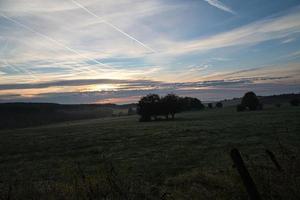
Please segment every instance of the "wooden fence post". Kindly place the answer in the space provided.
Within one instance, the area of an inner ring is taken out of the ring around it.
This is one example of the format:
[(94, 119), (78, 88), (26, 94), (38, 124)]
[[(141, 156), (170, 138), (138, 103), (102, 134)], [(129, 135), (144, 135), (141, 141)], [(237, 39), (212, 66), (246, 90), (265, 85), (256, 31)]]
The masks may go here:
[(274, 164), (278, 170), (279, 171), (283, 171), (282, 168), (278, 162), (275, 156), (271, 151), (267, 150), (266, 151), (267, 155), (269, 156), (271, 160)]
[(256, 186), (247, 169), (241, 156), (239, 151), (235, 148), (233, 149), (232, 149), (230, 154), (233, 161), (241, 177), (245, 187), (251, 200), (261, 200), (260, 194), (258, 192)]

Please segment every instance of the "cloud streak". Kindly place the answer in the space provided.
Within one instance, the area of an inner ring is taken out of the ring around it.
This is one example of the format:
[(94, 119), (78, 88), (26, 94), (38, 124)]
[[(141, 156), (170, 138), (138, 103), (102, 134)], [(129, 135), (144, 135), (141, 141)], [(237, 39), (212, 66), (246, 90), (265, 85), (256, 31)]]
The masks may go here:
[[(140, 80), (132, 85), (140, 85), (140, 88), (127, 88), (119, 90), (89, 91), (91, 92), (63, 92), (41, 93), (34, 95), (22, 95), (13, 93), (4, 95), (0, 95), (0, 102), (46, 102), (70, 104), (86, 103), (109, 102), (110, 99), (113, 99), (119, 103), (129, 103), (136, 102), (142, 96), (151, 93), (155, 93), (160, 95), (164, 95), (170, 93), (175, 93), (181, 96), (191, 96), (199, 98), (203, 101), (211, 101), (222, 100), (226, 98), (240, 97), (251, 88), (253, 90), (259, 95), (266, 94), (299, 92), (299, 84), (290, 84), (288, 89), (284, 85), (276, 83), (255, 83), (259, 78), (254, 79), (218, 80), (201, 82), (185, 83), (171, 83), (156, 82), (152, 83), (152, 87), (147, 87), (142, 89), (142, 87), (150, 83), (147, 81)], [(264, 80), (269, 79), (285, 79), (285, 77), (272, 77), (266, 78), (265, 76)]]
[(173, 54), (180, 54), (198, 51), (207, 51), (215, 49), (235, 46), (246, 45), (252, 45), (260, 43), (265, 41), (277, 39), (284, 38), (290, 35), (300, 33), (300, 9), (299, 7), (291, 13), (286, 15), (268, 18), (263, 20), (257, 21), (247, 25), (222, 33), (218, 34), (202, 39), (195, 40), (186, 42), (181, 42), (169, 41), (168, 43), (173, 46), (166, 52)]
[(300, 88), (299, 83), (300, 72), (298, 64), (292, 64), (282, 67), (264, 67), (230, 72), (208, 77), (207, 80), (190, 82), (169, 82), (138, 79), (134, 80), (130, 79), (85, 79), (63, 80), (51, 81), (39, 83), (9, 84), (0, 84), (0, 102), (10, 102), (23, 101), (63, 103), (71, 104), (82, 103), (87, 103), (108, 102), (113, 99), (117, 103), (128, 102), (135, 102), (141, 96), (151, 93), (156, 93), (160, 95), (164, 95), (168, 93), (175, 93), (182, 96), (193, 96), (205, 101), (220, 100), (220, 99), (238, 97), (242, 95), (245, 91), (253, 90), (259, 94), (269, 94), (286, 92), (298, 92)]
[(150, 52), (155, 53), (156, 51), (147, 45), (140, 41), (135, 38), (122, 30), (118, 27), (101, 17), (96, 14), (78, 2), (74, 0), (69, 0), (71, 1), (79, 7), (81, 8), (91, 15), (91, 16), (96, 17), (99, 21), (99, 23), (103, 23), (109, 26), (115, 30), (119, 32), (128, 38), (136, 42), (142, 46), (143, 47), (150, 51)]
[[(36, 89), (54, 87), (82, 86), (97, 85), (107, 84), (118, 85), (123, 85), (118, 90), (127, 89), (142, 89), (146, 87), (149, 88), (170, 88), (176, 89), (186, 87), (198, 87), (200, 88), (212, 86), (225, 86), (232, 85), (253, 83), (257, 81), (278, 80), (287, 79), (292, 77), (290, 76), (257, 76), (253, 77), (244, 78), (236, 79), (232, 79), (234, 78), (227, 79), (203, 81), (191, 82), (179, 82), (171, 83), (159, 81), (143, 80), (129, 80), (107, 79), (87, 79), (67, 80), (55, 81), (40, 83), (11, 84), (0, 84), (0, 91), (6, 90), (31, 89)], [(233, 73), (226, 75), (233, 75)], [(243, 73), (243, 71), (237, 73)]]
[[(69, 0), (65, 1), (55, 0), (29, 0), (25, 2), (16, 0), (1, 0), (0, 11), (0, 46), (7, 46), (6, 50), (1, 52), (0, 69), (0, 94), (19, 93), (22, 97), (48, 93), (79, 92), (101, 90), (114, 90), (131, 91), (134, 96), (140, 95), (137, 90), (141, 90), (141, 94), (149, 90), (161, 92), (196, 89), (203, 90), (207, 87), (220, 88), (224, 86), (237, 89), (240, 84), (244, 87), (259, 83), (280, 83), (288, 85), (292, 83), (298, 83), (299, 67), (298, 50), (300, 34), (300, 8), (296, 2), (291, 0), (283, 1), (273, 4), (266, 0), (245, 3), (238, 1), (233, 1), (227, 5), (226, 0), (185, 1), (153, 0), (149, 1), (131, 0), (112, 1), (108, 0)], [(292, 61), (296, 62), (291, 73), (284, 69), (287, 64)], [(271, 65), (269, 70), (259, 68), (266, 65)], [(259, 9), (254, 9), (262, 3), (267, 5)], [(276, 64), (284, 66), (281, 70)], [(239, 15), (232, 16), (237, 10)], [(143, 80), (152, 80), (147, 82)]]
[(222, 1), (216, 0), (203, 0), (205, 1), (211, 5), (221, 10), (228, 12), (232, 14), (236, 14), (232, 9), (221, 2)]
[[(62, 47), (71, 52), (82, 58), (95, 62), (95, 63), (107, 68), (109, 67), (107, 65), (100, 62), (99, 61), (92, 58), (86, 56), (80, 53), (76, 50), (54, 39), (33, 29), (26, 25), (21, 23), (6, 15), (2, 13), (0, 13), (0, 17), (1, 16), (8, 20), (33, 33), (38, 35), (47, 40), (61, 47)], [(94, 70), (88, 69), (93, 73), (97, 73), (99, 72)], [(80, 69), (75, 69), (78, 70)]]

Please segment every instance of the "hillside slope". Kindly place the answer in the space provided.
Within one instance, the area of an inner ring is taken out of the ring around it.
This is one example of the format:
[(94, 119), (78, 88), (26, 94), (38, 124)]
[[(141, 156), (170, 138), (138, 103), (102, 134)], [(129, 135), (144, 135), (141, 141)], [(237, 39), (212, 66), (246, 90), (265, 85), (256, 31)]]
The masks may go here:
[[(91, 184), (98, 196), (102, 191), (93, 184), (110, 185), (102, 177), (113, 177), (124, 193), (130, 195), (139, 195), (143, 194), (152, 199), (159, 199), (166, 191), (175, 199), (237, 199), (246, 198), (244, 189), (230, 158), (229, 153), (232, 148), (238, 148), (243, 153), (245, 160), (257, 182), (260, 192), (266, 195), (270, 195), (269, 190), (285, 199), (285, 195), (294, 195), (285, 192), (291, 184), (280, 179), (273, 180), (271, 189), (265, 182), (273, 172), (278, 175), (272, 163), (265, 154), (266, 149), (272, 150), (283, 166), (292, 166), (286, 158), (290, 157), (299, 158), (300, 134), (300, 108), (287, 107), (268, 109), (263, 111), (238, 113), (234, 109), (228, 108), (180, 114), (175, 121), (165, 121), (138, 123), (137, 116), (97, 119), (63, 123), (41, 127), (6, 131), (0, 131), (0, 183), (3, 192), (8, 186), (2, 183), (19, 183), (13, 187), (20, 189), (20, 196), (29, 191), (31, 195), (65, 195), (66, 199), (72, 199), (77, 186), (73, 184), (72, 179), (77, 177), (82, 182), (80, 172), (92, 180), (82, 185)], [(112, 165), (116, 175), (111, 175), (111, 170), (107, 170), (107, 166)], [(120, 195), (115, 190), (109, 189), (109, 194)], [(21, 186), (24, 184), (31, 186), (24, 191)], [(290, 170), (290, 175), (297, 177), (294, 171)], [(83, 194), (90, 193), (83, 188)]]

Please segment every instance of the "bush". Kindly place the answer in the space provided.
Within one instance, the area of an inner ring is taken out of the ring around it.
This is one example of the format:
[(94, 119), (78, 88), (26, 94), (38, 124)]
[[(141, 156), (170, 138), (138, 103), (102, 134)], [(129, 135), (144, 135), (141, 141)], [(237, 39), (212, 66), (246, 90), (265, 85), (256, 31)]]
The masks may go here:
[(212, 103), (208, 103), (208, 108), (212, 109), (213, 108), (213, 104)]
[(293, 106), (299, 106), (299, 102), (300, 104), (299, 99), (293, 99), (290, 101), (290, 105)]
[(260, 103), (255, 93), (253, 92), (248, 92), (243, 96), (241, 104), (247, 109), (249, 109), (251, 111), (257, 110), (261, 108), (262, 110), (262, 105), (260, 105)]

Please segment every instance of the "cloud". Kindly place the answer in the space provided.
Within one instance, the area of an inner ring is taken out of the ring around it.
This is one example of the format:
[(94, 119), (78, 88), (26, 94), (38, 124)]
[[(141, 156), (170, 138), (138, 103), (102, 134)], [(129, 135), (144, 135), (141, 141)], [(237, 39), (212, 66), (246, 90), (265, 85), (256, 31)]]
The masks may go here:
[(132, 85), (138, 84), (138, 83), (143, 85), (156, 83), (155, 81), (141, 80), (143, 81), (135, 80), (127, 80), (107, 79), (79, 79), (75, 80), (65, 80), (55, 81), (40, 83), (34, 83), (14, 84), (1, 84), (0, 86), (0, 90), (24, 89), (35, 89), (42, 88), (55, 87), (60, 86), (58, 87), (75, 86), (89, 85), (100, 84), (134, 84)]
[[(2, 0), (0, 8), (0, 21), (1, 25), (0, 40), (0, 46), (3, 42), (7, 43), (8, 49), (0, 53), (0, 61), (5, 61), (0, 64), (0, 68), (14, 68), (17, 70), (10, 70), (9, 73), (1, 74), (1, 83), (6, 82), (27, 82), (27, 76), (30, 75), (33, 83), (37, 80), (33, 75), (43, 80), (47, 81), (53, 79), (76, 77), (80, 76), (92, 78), (147, 78), (152, 73), (156, 73), (162, 68), (152, 63), (145, 61), (142, 64), (138, 63), (134, 67), (121, 63), (112, 63), (102, 62), (106, 59), (131, 58), (142, 59), (149, 53), (149, 50), (141, 48), (140, 44), (125, 37), (120, 32), (115, 30), (112, 26), (118, 28), (125, 33), (128, 33), (138, 41), (142, 41), (148, 44), (152, 42), (154, 32), (143, 24), (142, 20), (147, 17), (151, 17), (156, 14), (167, 11), (176, 7), (157, 0), (142, 2), (138, 0), (125, 0), (114, 2), (107, 0), (102, 0), (99, 7), (99, 1), (94, 0), (84, 1), (84, 6), (96, 15), (105, 18), (111, 25), (100, 23), (99, 19), (92, 16), (70, 1), (61, 2), (56, 0), (50, 2), (43, 0), (31, 0), (25, 3), (14, 0)], [(58, 69), (56, 73), (50, 70), (51, 67)]]
[[(243, 20), (235, 19), (229, 23), (228, 19), (233, 19), (230, 15), (213, 16), (213, 13), (195, 12), (201, 9), (201, 4), (192, 2), (153, 0), (149, 1), (131, 0), (112, 1), (108, 0), (75, 0), (83, 4), (85, 9), (69, 1), (29, 0), (25, 2), (17, 0), (1, 0), (0, 11), (0, 24), (1, 28), (0, 37), (0, 46), (8, 46), (0, 54), (0, 92), (17, 92), (29, 94), (40, 91), (43, 95), (48, 87), (51, 92), (56, 91), (75, 92), (83, 86), (113, 84), (122, 84), (122, 90), (144, 89), (177, 88), (166, 81), (175, 82), (179, 85), (188, 81), (203, 82), (195, 87), (216, 87), (216, 82), (212, 83), (202, 81), (226, 80), (217, 86), (231, 84), (245, 84), (250, 81), (244, 78), (258, 77), (250, 71), (230, 75), (214, 76), (217, 70), (228, 72), (228, 68), (238, 68), (234, 62), (238, 59), (231, 50), (227, 52), (221, 48), (246, 47), (264, 42), (269, 40), (296, 37), (300, 30), (300, 8), (261, 19), (245, 25)], [(214, 0), (206, 0), (210, 5), (234, 15), (235, 11), (220, 1)], [(157, 53), (150, 53), (137, 42), (124, 36), (123, 32), (155, 49)], [(273, 77), (291, 77), (276, 68), (276, 73), (265, 72), (264, 76)], [(274, 81), (291, 80), (287, 79), (268, 79)], [(251, 79), (250, 83), (258, 81), (268, 81)], [(204, 22), (199, 23), (199, 18), (205, 18)], [(148, 82), (134, 80), (153, 80)], [(232, 80), (243, 80), (239, 83)], [(104, 23), (103, 19), (112, 24)], [(121, 30), (117, 32), (114, 26)], [(227, 27), (236, 27), (231, 30)], [(223, 59), (228, 56), (232, 59)], [(220, 49), (221, 55), (216, 51)], [(210, 54), (214, 49), (216, 53)], [(260, 64), (254, 63), (253, 67)], [(208, 60), (215, 57), (213, 61)]]
[[(277, 94), (284, 93), (299, 92), (300, 90), (299, 84), (292, 84), (286, 85), (275, 83), (256, 83), (256, 80), (261, 78), (257, 78), (253, 79), (219, 80), (188, 83), (160, 83), (156, 82), (152, 84), (152, 87), (145, 89), (140, 89), (133, 88), (114, 91), (115, 90), (101, 91), (79, 92), (65, 92), (43, 93), (35, 95), (20, 95), (16, 94), (4, 95), (0, 95), (0, 102), (46, 102), (70, 104), (87, 103), (109, 102), (112, 98), (116, 103), (127, 103), (136, 102), (140, 97), (150, 93), (155, 93), (161, 95), (165, 95), (169, 93), (175, 93), (181, 96), (191, 96), (196, 97), (204, 101), (213, 101), (220, 100), (227, 98), (239, 97), (249, 90), (253, 90), (259, 95)], [(271, 77), (267, 78), (265, 77), (262, 79), (285, 79), (285, 77)], [(142, 81), (139, 83), (134, 83), (140, 85), (146, 84)]]
[(221, 2), (222, 1), (216, 0), (203, 0), (205, 1), (211, 5), (221, 10), (228, 12), (232, 14), (236, 14), (232, 9)]
[(81, 8), (85, 11), (92, 16), (97, 18), (99, 21), (99, 23), (103, 23), (109, 26), (119, 32), (125, 36), (141, 45), (141, 46), (145, 48), (151, 52), (155, 53), (155, 50), (154, 50), (150, 47), (137, 39), (125, 32), (118, 27), (101, 17), (90, 10), (78, 2), (74, 0), (71, 0), (73, 3)]
[[(225, 98), (240, 97), (245, 92), (249, 90), (253, 90), (259, 94), (263, 95), (275, 93), (278, 94), (284, 92), (300, 92), (299, 83), (300, 72), (299, 63), (291, 63), (284, 66), (273, 66), (261, 67), (224, 73), (219, 73), (215, 75), (202, 76), (203, 81), (183, 82), (173, 82), (157, 81), (142, 79), (75, 79), (48, 81), (33, 83), (11, 84), (0, 84), (0, 102), (14, 102), (18, 101), (33, 102), (47, 102), (72, 104), (81, 103), (90, 103), (107, 102), (111, 100), (118, 103), (130, 102), (134, 102), (141, 96), (151, 93), (156, 93), (160, 95), (164, 95), (170, 93), (175, 93), (182, 96), (193, 96), (205, 101), (214, 100), (219, 100)], [(207, 65), (190, 66), (191, 70), (205, 70), (210, 67)]]
[[(135, 80), (101, 79), (87, 79), (65, 80), (37, 83), (12, 84), (0, 84), (0, 91), (7, 90), (30, 89), (36, 89), (54, 87), (82, 86), (94, 85), (111, 84), (122, 84), (125, 86), (119, 88), (120, 90), (124, 89), (141, 89), (145, 87), (154, 88), (170, 88), (191, 87), (205, 87), (212, 86), (227, 85), (245, 83), (252, 83), (259, 80), (277, 80), (290, 78), (290, 76), (263, 76), (261, 77), (257, 76), (253, 77), (237, 79), (211, 80), (207, 81), (187, 82), (179, 82), (171, 83), (159, 81), (145, 80)], [(225, 75), (227, 76), (235, 74), (240, 74), (251, 70), (243, 70), (245, 71), (240, 71), (228, 74)], [(254, 72), (258, 69), (253, 69)]]
[(299, 57), (300, 55), (300, 51), (296, 51), (294, 52), (293, 52), (285, 56), (286, 57)]
[[(83, 54), (82, 54), (78, 51), (62, 43), (57, 40), (50, 37), (31, 28), (30, 27), (23, 24), (19, 22), (4, 14), (0, 14), (0, 16), (1, 16), (10, 21), (35, 34), (49, 41), (54, 44), (63, 48), (77, 55), (77, 56), (87, 60), (90, 60), (99, 65), (103, 67), (109, 68), (109, 66), (102, 63), (95, 59), (88, 57)], [(91, 70), (93, 72), (95, 72), (95, 71)]]
[(203, 71), (209, 68), (209, 65), (205, 64), (206, 65), (199, 66), (191, 65), (193, 66), (188, 66), (187, 68), (189, 72), (196, 72)]
[(292, 35), (296, 33), (300, 33), (300, 7), (298, 7), (288, 14), (274, 17), (274, 16), (245, 25), (238, 28), (233, 29), (229, 31), (221, 33), (205, 38), (188, 41), (179, 42), (175, 41), (165, 41), (164, 43), (171, 47), (165, 52), (168, 54), (184, 54), (193, 52), (208, 51), (215, 49), (229, 47), (245, 45), (254, 45), (265, 41), (283, 38)]
[(292, 42), (296, 39), (294, 38), (289, 38), (284, 40), (280, 43), (284, 44)]
[[(211, 74), (205, 77), (203, 77), (204, 80), (219, 79), (245, 79), (250, 78), (254, 79), (258, 77), (262, 79), (265, 77), (267, 78), (274, 77), (285, 77), (287, 81), (288, 80), (291, 81), (291, 80), (295, 83), (299, 83), (300, 77), (300, 63), (295, 62), (295, 63), (291, 62), (283, 65), (279, 64), (264, 66), (253, 68), (229, 72), (225, 72), (221, 73)], [(268, 79), (271, 80), (273, 79)]]

